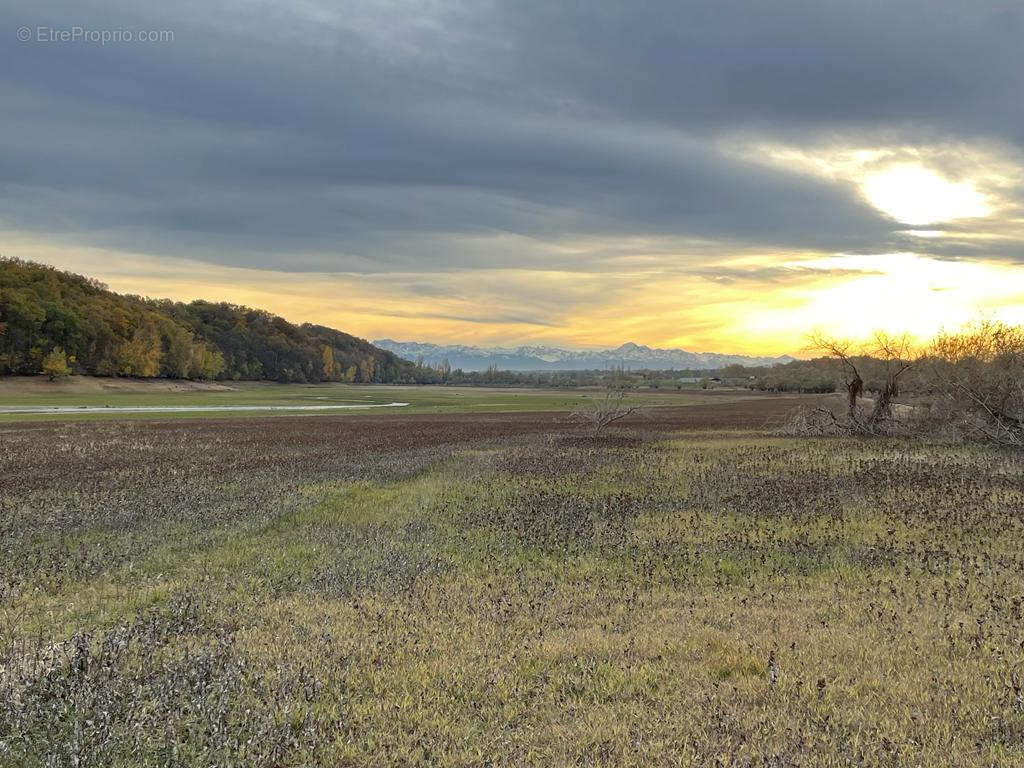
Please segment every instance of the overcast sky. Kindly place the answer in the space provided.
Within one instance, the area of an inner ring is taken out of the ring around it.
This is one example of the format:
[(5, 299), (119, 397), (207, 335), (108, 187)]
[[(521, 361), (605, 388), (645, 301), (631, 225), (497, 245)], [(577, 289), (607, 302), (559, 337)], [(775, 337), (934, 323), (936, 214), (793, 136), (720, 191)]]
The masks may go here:
[(849, 335), (864, 323), (922, 333), (984, 313), (1024, 322), (1024, 3), (973, 0), (620, 2), (217, 2), (48, 2), (7, 0), (0, 72), (0, 252), (86, 272), (120, 290), (185, 299), (202, 296), (260, 305), (297, 321), (314, 320), (365, 336), (446, 342), (617, 345), (624, 341), (722, 351), (795, 352), (810, 325)]

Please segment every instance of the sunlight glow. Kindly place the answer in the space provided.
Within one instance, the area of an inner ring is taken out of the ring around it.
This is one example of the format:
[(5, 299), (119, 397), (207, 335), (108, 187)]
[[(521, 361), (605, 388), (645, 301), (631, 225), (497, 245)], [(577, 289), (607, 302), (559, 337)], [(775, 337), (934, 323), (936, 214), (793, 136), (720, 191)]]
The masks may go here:
[(1024, 274), (1012, 264), (940, 260), (916, 254), (894, 254), (833, 256), (799, 263), (824, 271), (843, 269), (855, 274), (827, 284), (798, 288), (799, 307), (782, 311), (773, 308), (753, 311), (745, 319), (751, 329), (782, 335), (793, 334), (797, 329), (818, 328), (829, 334), (847, 338), (862, 338), (876, 329), (908, 333), (924, 341), (943, 328), (955, 328), (978, 318), (983, 311), (987, 316), (1013, 324), (1024, 321)]
[(966, 218), (985, 217), (989, 212), (985, 199), (969, 182), (951, 182), (933, 171), (917, 165), (898, 165), (866, 175), (861, 183), (862, 192), (871, 204), (898, 221), (915, 226)]
[(940, 230), (923, 230), (912, 229), (908, 230), (902, 230), (898, 233), (914, 237), (925, 238), (936, 238), (944, 236), (944, 232)]

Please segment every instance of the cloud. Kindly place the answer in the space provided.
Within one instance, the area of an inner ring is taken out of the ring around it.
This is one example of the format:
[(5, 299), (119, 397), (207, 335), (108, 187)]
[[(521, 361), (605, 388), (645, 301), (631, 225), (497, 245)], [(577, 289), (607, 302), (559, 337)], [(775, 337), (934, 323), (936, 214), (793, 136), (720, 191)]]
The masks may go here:
[(849, 269), (791, 266), (736, 267), (722, 266), (715, 266), (710, 268), (689, 270), (690, 274), (712, 282), (723, 284), (743, 284), (761, 286), (768, 284), (788, 284), (820, 281), (845, 277), (862, 276), (869, 274), (885, 274), (877, 270)]
[(553, 245), (588, 238), (702, 238), (783, 248), (881, 251), (895, 246), (894, 223), (867, 205), (853, 186), (736, 157), (719, 147), (721, 135), (743, 129), (793, 137), (833, 132), (991, 135), (1010, 142), (1020, 138), (1021, 99), (1009, 97), (1020, 76), (1007, 71), (1021, 14), (1011, 5), (989, 8), (911, 3), (858, 6), (790, 1), (767, 12), (736, 3), (580, 6), (566, 3), (368, 3), (341, 12), (328, 4), (183, 4), (142, 12), (132, 3), (17, 5), (9, 18), (34, 26), (172, 30), (174, 42), (145, 44), (25, 43), (13, 48), (3, 74), (5, 155), (0, 172), (7, 225), (92, 244), (187, 256), (213, 262), (303, 270), (438, 269), (551, 258), (550, 248), (492, 253), (480, 243), (509, 234)]
[(928, 0), (872, 1), (849, 3), (786, 0), (768, 5), (735, 0), (717, 2), (576, 4), (536, 1), (501, 5), (509, 27), (515, 30), (517, 60), (532, 81), (546, 83), (548, 93), (572, 92), (580, 103), (615, 114), (638, 114), (665, 124), (697, 126), (709, 131), (745, 126), (767, 130), (886, 134), (921, 141), (923, 129), (928, 137), (985, 135), (1018, 142), (1024, 137), (1019, 40), (1024, 29), (1024, 8), (1011, 0), (982, 4), (961, 0), (937, 4)]
[[(1023, 261), (1024, 54), (1024, 6), (1004, 0), (981, 4), (969, 0), (838, 3), (813, 0), (625, 3), (371, 0), (355, 3), (216, 0), (142, 6), (122, 0), (36, 2), (9, 2), (0, 94), (6, 115), (0, 126), (0, 227), (67, 251), (84, 246), (319, 279), (333, 273), (362, 286), (385, 279), (393, 302), (408, 301), (410, 313), (456, 320), (566, 327), (597, 303), (612, 315), (649, 284), (678, 284), (677, 301), (715, 301), (691, 286), (728, 286), (730, 311), (738, 311), (739, 289), (786, 288), (821, 276), (783, 263), (823, 253), (882, 254), (913, 251), (942, 259)], [(835, 171), (838, 152), (870, 149), (864, 168), (914, 160), (954, 179), (970, 178), (998, 204), (989, 220), (930, 225), (944, 236), (919, 238), (867, 202), (854, 176)], [(16, 42), (14, 28), (170, 30), (174, 41), (148, 43)], [(709, 323), (707, 317), (673, 315), (671, 296), (657, 306), (671, 320), (646, 320), (664, 340), (672, 322)], [(754, 254), (758, 264), (736, 264)]]

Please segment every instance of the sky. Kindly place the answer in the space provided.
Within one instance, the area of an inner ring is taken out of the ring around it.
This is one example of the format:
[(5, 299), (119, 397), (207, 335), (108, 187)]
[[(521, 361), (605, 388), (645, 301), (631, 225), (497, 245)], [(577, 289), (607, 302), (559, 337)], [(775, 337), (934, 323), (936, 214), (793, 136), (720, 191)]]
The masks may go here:
[(317, 321), (361, 336), (450, 343), (611, 347), (629, 341), (662, 347), (751, 354), (799, 353), (812, 330), (852, 338), (880, 329), (923, 336), (982, 317), (1024, 323), (1024, 5), (1018, 0), (772, 0), (629, 0), (400, 0), (255, 2), (106, 0), (8, 0), (0, 43), (0, 255), (44, 262), (101, 279), (116, 291), (180, 299), (223, 300), (266, 308), (296, 322)]

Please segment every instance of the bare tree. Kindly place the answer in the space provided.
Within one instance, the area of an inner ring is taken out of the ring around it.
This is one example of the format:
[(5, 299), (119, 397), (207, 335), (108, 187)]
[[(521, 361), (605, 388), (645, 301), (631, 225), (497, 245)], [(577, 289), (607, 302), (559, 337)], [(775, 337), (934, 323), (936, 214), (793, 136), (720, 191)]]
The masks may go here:
[(892, 401), (900, 395), (900, 379), (914, 367), (917, 361), (913, 343), (908, 335), (890, 335), (880, 331), (875, 334), (872, 347), (869, 351), (870, 355), (881, 367), (881, 384), (875, 391), (876, 395), (874, 405), (869, 420), (874, 424), (893, 417)]
[(633, 403), (625, 390), (609, 389), (603, 397), (596, 397), (590, 400), (588, 404), (574, 411), (572, 415), (574, 419), (588, 425), (595, 436), (599, 435), (607, 426), (638, 412), (639, 406)]
[[(833, 434), (894, 435), (929, 434), (953, 436), (1024, 449), (1024, 328), (984, 320), (957, 332), (941, 332), (923, 352), (916, 352), (910, 338), (877, 333), (870, 342), (858, 346), (819, 335), (812, 337), (812, 346), (830, 358), (839, 369), (846, 392), (847, 417), (841, 419), (828, 408), (801, 409), (791, 417), (783, 430), (791, 434)], [(913, 405), (895, 403), (908, 378), (914, 399)], [(861, 406), (861, 400), (873, 403), (869, 411)], [(865, 394), (873, 393), (873, 402)]]
[[(834, 339), (817, 333), (812, 335), (810, 347), (832, 359), (840, 370), (846, 394), (847, 415), (843, 422), (825, 408), (814, 414), (801, 414), (800, 424), (814, 424), (813, 431), (820, 433), (828, 431), (826, 423), (836, 432), (859, 434), (873, 434), (892, 433), (898, 427), (893, 418), (893, 401), (899, 396), (901, 379), (916, 363), (912, 341), (908, 335), (891, 335), (878, 331), (869, 342), (859, 345), (849, 341)], [(859, 404), (869, 386), (864, 376), (879, 383), (870, 389), (875, 393), (871, 410), (866, 412)]]
[(864, 391), (864, 382), (854, 358), (853, 346), (851, 342), (830, 338), (816, 332), (811, 335), (809, 347), (820, 352), (837, 361), (843, 373), (843, 383), (847, 393), (847, 403), (848, 417), (852, 420), (856, 418), (858, 401)]

